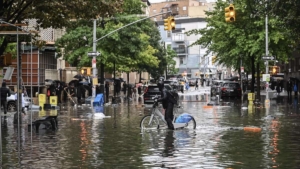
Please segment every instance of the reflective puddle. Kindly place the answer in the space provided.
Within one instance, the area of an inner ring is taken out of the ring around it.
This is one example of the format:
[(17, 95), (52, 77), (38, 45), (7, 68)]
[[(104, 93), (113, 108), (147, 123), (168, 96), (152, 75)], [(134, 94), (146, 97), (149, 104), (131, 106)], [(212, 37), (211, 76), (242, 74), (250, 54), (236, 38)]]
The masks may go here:
[[(206, 107), (205, 96), (198, 96), (202, 101), (197, 102), (197, 96), (182, 96), (181, 100), (192, 100), (181, 103), (184, 108), (179, 111), (192, 114), (197, 121), (197, 130), (188, 130), (184, 129), (172, 131), (166, 130), (147, 130), (141, 131), (139, 124), (143, 115), (150, 112), (145, 108), (137, 105), (135, 101), (131, 102), (129, 107), (126, 102), (116, 106), (108, 106), (104, 107), (106, 118), (94, 113), (87, 107), (80, 107), (76, 108), (65, 106), (61, 110), (57, 111), (58, 129), (54, 130), (47, 124), (42, 124), (37, 133), (34, 129), (31, 133), (30, 128), (26, 122), (30, 122), (31, 114), (29, 111), (24, 118), (24, 124), (19, 128), (13, 125), (13, 115), (11, 114), (1, 120), (2, 126), (1, 134), (2, 138), (1, 163), (2, 168), (133, 168), (256, 168), (298, 168), (300, 164), (298, 156), (300, 149), (299, 143), (300, 139), (300, 116), (299, 107), (296, 102), (282, 101), (278, 104), (275, 100), (271, 102), (271, 106), (269, 110), (263, 108), (255, 109), (242, 109), (239, 103), (230, 100), (220, 106)], [(32, 119), (38, 119), (51, 112), (38, 112), (32, 112)], [(246, 127), (255, 127), (262, 128), (260, 132), (243, 129)]]

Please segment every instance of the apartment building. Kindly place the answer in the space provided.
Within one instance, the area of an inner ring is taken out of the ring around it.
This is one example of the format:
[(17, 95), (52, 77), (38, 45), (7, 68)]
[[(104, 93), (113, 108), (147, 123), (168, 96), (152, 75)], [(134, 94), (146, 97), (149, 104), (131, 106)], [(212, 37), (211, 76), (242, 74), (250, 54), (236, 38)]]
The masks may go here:
[(184, 73), (189, 77), (195, 78), (196, 77), (200, 77), (200, 75), (208, 74), (212, 75), (216, 73), (217, 67), (213, 63), (213, 55), (211, 52), (208, 56), (204, 56), (207, 50), (204, 46), (198, 45), (190, 46), (201, 36), (197, 35), (188, 36), (184, 33), (193, 29), (200, 29), (206, 27), (205, 18), (176, 18), (176, 30), (169, 32), (164, 30), (164, 21), (158, 21), (158, 26), (161, 33), (162, 40), (166, 46), (171, 46), (172, 49), (177, 53), (177, 57), (175, 58), (176, 66), (179, 70), (178, 76)]
[(163, 41), (166, 46), (170, 46), (177, 53), (177, 57), (175, 59), (176, 63), (176, 67), (179, 71), (178, 75), (185, 75), (192, 78), (200, 77), (206, 75), (210, 75), (207, 77), (219, 77), (218, 72), (225, 72), (227, 70), (213, 62), (213, 55), (211, 52), (208, 56), (204, 56), (208, 50), (203, 46), (198, 45), (190, 46), (201, 37), (198, 35), (187, 36), (185, 32), (195, 29), (205, 28), (207, 23), (206, 24), (205, 17), (206, 19), (205, 11), (213, 10), (214, 6), (214, 3), (206, 3), (199, 0), (170, 0), (164, 2), (151, 4), (150, 11), (150, 15), (154, 15), (159, 13), (165, 11), (171, 10), (175, 18), (176, 25), (176, 29), (172, 31), (165, 31), (163, 19), (167, 17), (167, 15), (163, 15), (152, 18), (157, 22), (160, 33)]

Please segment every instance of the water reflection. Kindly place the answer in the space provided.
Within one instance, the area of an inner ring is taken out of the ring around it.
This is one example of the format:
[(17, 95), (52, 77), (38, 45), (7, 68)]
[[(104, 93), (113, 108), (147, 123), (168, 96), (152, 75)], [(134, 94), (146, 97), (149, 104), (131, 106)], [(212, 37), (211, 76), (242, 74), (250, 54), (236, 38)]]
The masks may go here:
[[(274, 167), (281, 168), (298, 168), (300, 164), (298, 156), (300, 150), (299, 137), (300, 124), (297, 98), (291, 98), (291, 104), (277, 104), (274, 99), (269, 109), (255, 108), (251, 110), (242, 110), (238, 103), (228, 100), (220, 106), (208, 109), (202, 108), (207, 102), (183, 102), (183, 111), (189, 113), (195, 117), (197, 124), (196, 130), (177, 130), (173, 131), (161, 130), (140, 131), (139, 124), (145, 109), (141, 106), (137, 106), (138, 102), (131, 102), (113, 106), (104, 106), (105, 115), (112, 118), (95, 118), (95, 113), (88, 107), (81, 107), (67, 111), (67, 107), (61, 110), (49, 112), (58, 115), (58, 130), (53, 131), (41, 126), (38, 134), (34, 131), (28, 132), (28, 125), (22, 125), (20, 131), (14, 130), (13, 117), (9, 115), (6, 120), (2, 117), (2, 168), (42, 168), (46, 166), (50, 168), (175, 168), (270, 168)], [(247, 132), (242, 129), (246, 126), (253, 126), (262, 128), (261, 132)], [(31, 112), (34, 119), (47, 112)], [(192, 101), (197, 101), (197, 96), (188, 98)], [(17, 144), (20, 137), (20, 146)], [(203, 95), (199, 95), (199, 101)], [(30, 112), (26, 116), (31, 117)]]
[(167, 131), (166, 134), (164, 141), (164, 150), (162, 156), (164, 157), (173, 156), (174, 150), (174, 142), (175, 138), (174, 135), (174, 131), (170, 130), (171, 131)]

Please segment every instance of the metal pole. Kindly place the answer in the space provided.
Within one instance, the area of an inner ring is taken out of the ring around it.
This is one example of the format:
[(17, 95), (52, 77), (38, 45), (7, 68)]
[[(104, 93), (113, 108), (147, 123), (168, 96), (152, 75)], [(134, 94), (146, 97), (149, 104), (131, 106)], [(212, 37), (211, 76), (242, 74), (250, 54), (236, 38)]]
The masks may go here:
[(21, 70), (20, 68), (21, 64), (21, 60), (19, 52), (19, 38), (18, 33), (19, 29), (17, 27), (17, 78), (18, 76), (17, 81), (17, 103), (18, 101), (17, 108), (17, 122), (18, 122), (17, 126), (18, 146), (18, 151), (20, 154), (20, 131), (21, 133), (20, 128), (20, 119), (21, 121), (20, 116), (21, 115), (20, 108), (22, 99), (21, 96), (22, 98), (21, 91)]
[[(97, 43), (96, 36), (96, 20), (97, 19), (93, 20), (93, 52), (96, 52), (96, 47)], [(97, 74), (96, 61), (96, 56), (93, 56), (92, 61), (93, 74), (93, 78), (97, 78)], [(92, 91), (92, 102), (96, 96), (96, 88), (95, 84), (93, 84)], [(92, 106), (92, 103), (91, 104)]]
[[(265, 30), (266, 34), (265, 38), (266, 36), (265, 42), (266, 40), (266, 45), (265, 49), (266, 55), (267, 58), (269, 54), (268, 47), (268, 16), (266, 13), (265, 22)], [(266, 107), (269, 107), (269, 102), (270, 104), (269, 99), (268, 91), (269, 89), (269, 83), (267, 80), (266, 85), (266, 97), (265, 101)], [(269, 63), (267, 59), (266, 62), (266, 74), (269, 74)], [(267, 9), (267, 4), (266, 7)]]
[(243, 65), (242, 62), (242, 58), (241, 56), (240, 66), (241, 64), (240, 68), (241, 66), (240, 70), (240, 74), (241, 86), (241, 98), (243, 104), (243, 87), (242, 74), (242, 69), (241, 69)]
[[(138, 20), (128, 24), (113, 31), (98, 39), (97, 40), (93, 39), (93, 43), (98, 43), (96, 42), (118, 31), (126, 27), (141, 21), (154, 17), (160, 15), (168, 13), (171, 13), (171, 11), (166, 11), (168, 12), (165, 12), (154, 15), (141, 19)], [(94, 27), (95, 25), (96, 19), (95, 21), (94, 19)], [(97, 50), (93, 51), (96, 52), (96, 51)], [(95, 27), (94, 28), (95, 30)]]
[[(33, 47), (32, 42), (33, 44), (32, 40), (32, 36), (30, 34), (31, 40), (31, 51), (30, 49), (31, 55), (31, 100), (32, 102), (33, 95), (33, 89), (32, 85), (33, 87), (32, 74), (33, 74), (32, 69), (32, 61), (33, 63), (32, 56), (32, 45)], [(32, 130), (33, 132), (32, 119), (32, 103), (30, 105), (30, 125), (31, 131), (30, 129), (31, 133), (31, 146), (32, 144), (32, 132), (33, 134)]]

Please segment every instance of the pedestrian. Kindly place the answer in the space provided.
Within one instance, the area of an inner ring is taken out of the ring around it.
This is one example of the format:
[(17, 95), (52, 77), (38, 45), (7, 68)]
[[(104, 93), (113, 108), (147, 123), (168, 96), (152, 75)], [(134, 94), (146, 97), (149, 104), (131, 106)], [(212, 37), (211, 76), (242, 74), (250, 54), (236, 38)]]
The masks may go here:
[(276, 86), (277, 95), (280, 95), (281, 90), (281, 86), (279, 82), (278, 82)]
[(198, 90), (198, 79), (196, 79), (195, 88), (195, 90)]
[(188, 91), (190, 86), (189, 85), (188, 81), (186, 81), (185, 85), (186, 87), (187, 92)]
[(63, 88), (60, 82), (59, 81), (56, 85), (55, 92), (56, 90), (56, 95), (58, 100), (57, 100), (60, 105), (61, 101), (61, 93), (63, 89)]
[(132, 99), (136, 98), (137, 94), (136, 96), (136, 83), (135, 86), (132, 86)]
[[(66, 88), (67, 91), (69, 95), (70, 103), (72, 104), (76, 104), (77, 103), (76, 90), (74, 86), (74, 84), (71, 84), (70, 86)], [(74, 100), (75, 103), (73, 103)]]
[(292, 89), (292, 85), (293, 87), (291, 80), (289, 79), (287, 83), (287, 89), (288, 97), (292, 96), (291, 95)]
[(109, 87), (109, 82), (107, 82), (106, 81), (105, 86), (106, 100), (105, 98), (107, 104), (109, 101), (109, 89), (110, 85)]
[(117, 82), (117, 95), (120, 96), (121, 88), (121, 81), (119, 79)]
[(293, 89), (295, 94), (295, 97), (297, 97), (298, 88), (297, 83), (296, 81), (294, 84), (294, 85)]
[(177, 104), (177, 100), (176, 100), (174, 95), (169, 91), (165, 88), (164, 89), (164, 85), (163, 81), (159, 81), (160, 87), (161, 96), (162, 96), (161, 98), (156, 101), (158, 102), (162, 102), (163, 107), (165, 110), (165, 120), (167, 123), (168, 129), (173, 130), (174, 130), (173, 119), (174, 118), (173, 111), (174, 105)]
[(101, 93), (101, 90), (100, 85), (96, 85), (96, 96)]
[(4, 114), (7, 114), (7, 97), (9, 97), (11, 95), (10, 90), (6, 87), (6, 83), (4, 82), (3, 81), (2, 86), (0, 90), (1, 94), (1, 106), (3, 106), (4, 112)]
[(79, 84), (77, 87), (76, 95), (77, 99), (78, 106), (79, 105), (81, 105), (82, 92), (83, 94), (85, 91), (85, 89), (84, 89), (82, 84)]
[(127, 85), (125, 80), (123, 84), (123, 89), (124, 97), (126, 97)]

